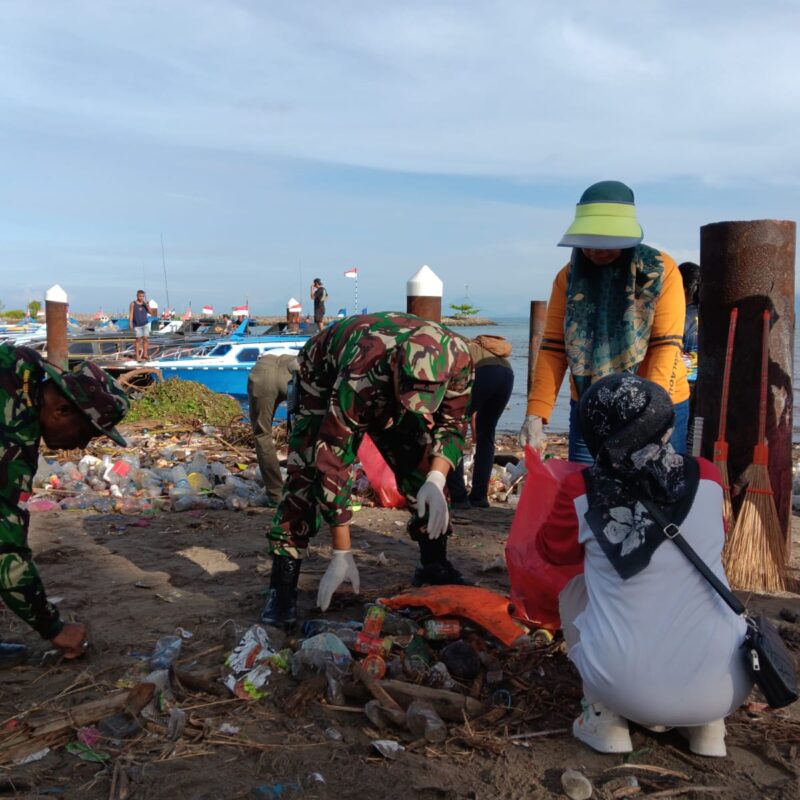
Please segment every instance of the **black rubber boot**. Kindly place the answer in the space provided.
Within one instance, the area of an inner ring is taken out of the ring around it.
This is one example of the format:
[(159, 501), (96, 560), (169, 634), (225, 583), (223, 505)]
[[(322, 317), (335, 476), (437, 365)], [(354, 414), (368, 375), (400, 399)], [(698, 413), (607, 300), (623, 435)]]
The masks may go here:
[(0, 642), (0, 669), (9, 668), (23, 663), (27, 657), (28, 650), (25, 645), (12, 643)]
[(286, 556), (273, 555), (268, 601), (261, 615), (261, 622), (270, 625), (283, 629), (289, 632), (293, 631), (297, 622), (297, 588), (301, 564), (301, 559), (296, 559)]
[(412, 580), (412, 585), (418, 587), (428, 584), (435, 585), (472, 585), (451, 563), (447, 558), (447, 536), (443, 535), (434, 540), (423, 538), (419, 540), (420, 554), (420, 563), (415, 570)]

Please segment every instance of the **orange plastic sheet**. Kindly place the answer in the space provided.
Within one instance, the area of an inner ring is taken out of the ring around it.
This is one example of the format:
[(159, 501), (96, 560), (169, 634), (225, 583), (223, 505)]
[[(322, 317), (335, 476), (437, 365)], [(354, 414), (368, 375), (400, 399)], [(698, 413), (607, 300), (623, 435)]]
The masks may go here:
[(525, 460), (528, 471), (506, 545), (506, 558), (511, 586), (511, 599), (515, 608), (515, 616), (529, 623), (552, 630), (560, 628), (558, 596), (568, 581), (583, 570), (583, 565), (554, 565), (546, 562), (538, 552), (536, 540), (553, 507), (561, 481), (574, 472), (583, 469), (586, 465), (557, 459), (542, 462), (537, 451), (526, 446)]
[(380, 599), (379, 603), (391, 609), (420, 606), (427, 608), (436, 616), (456, 616), (471, 620), (487, 630), (501, 642), (507, 646), (526, 633), (525, 629), (511, 617), (511, 605), (508, 597), (484, 588), (468, 586), (447, 585), (425, 587), (414, 589), (391, 598)]
[(358, 457), (363, 467), (371, 487), (375, 492), (380, 505), (387, 508), (402, 508), (406, 506), (405, 497), (399, 492), (394, 474), (369, 436), (365, 435), (358, 451)]

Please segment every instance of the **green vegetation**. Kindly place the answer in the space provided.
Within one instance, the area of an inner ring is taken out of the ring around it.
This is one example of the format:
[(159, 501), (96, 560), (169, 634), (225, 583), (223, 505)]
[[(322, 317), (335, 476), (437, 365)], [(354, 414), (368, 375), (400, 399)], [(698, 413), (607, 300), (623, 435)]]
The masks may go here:
[(450, 307), (454, 312), (453, 316), (457, 319), (465, 319), (477, 315), (480, 311), (480, 309), (476, 308), (470, 304), (466, 303), (461, 304), (450, 304)]
[(229, 395), (213, 392), (200, 383), (173, 378), (153, 386), (140, 398), (133, 401), (129, 412), (125, 418), (126, 423), (147, 420), (156, 420), (160, 422), (192, 422), (197, 421), (217, 426), (229, 425), (234, 419), (242, 416), (242, 410), (238, 402)]
[(8, 320), (20, 320), (24, 318), (26, 314), (24, 310), (16, 309), (1, 311), (2, 317)]
[(37, 314), (40, 310), (42, 305), (39, 300), (33, 300), (29, 302), (27, 307), (31, 317), (35, 318)]

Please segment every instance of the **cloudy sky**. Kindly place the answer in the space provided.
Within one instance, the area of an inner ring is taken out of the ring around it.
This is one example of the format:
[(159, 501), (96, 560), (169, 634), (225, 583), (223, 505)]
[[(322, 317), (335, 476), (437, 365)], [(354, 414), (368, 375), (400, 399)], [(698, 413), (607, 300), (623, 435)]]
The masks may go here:
[(601, 179), (618, 178), (633, 186), (646, 240), (681, 260), (698, 257), (700, 225), (719, 220), (800, 217), (800, 47), (800, 4), (794, 0), (755, 3), (736, 0), (640, 0), (449, 2), (205, 0), (31, 2), (0, 0), (0, 302), (17, 308), (57, 281), (67, 289), (76, 310), (123, 309), (141, 284), (162, 304), (166, 301), (160, 239), (163, 233), (171, 303), (179, 309), (211, 303), (220, 310), (247, 299), (256, 311), (276, 314), (316, 276), (326, 280), (333, 309), (353, 306), (353, 283), (342, 276), (348, 267), (359, 267), (359, 305), (374, 309), (404, 306), (405, 280), (425, 262), (445, 281), (445, 303), (460, 302), (468, 290), (471, 302), (493, 315), (525, 313), (529, 299), (547, 298), (551, 279), (567, 253), (555, 247), (585, 186)]

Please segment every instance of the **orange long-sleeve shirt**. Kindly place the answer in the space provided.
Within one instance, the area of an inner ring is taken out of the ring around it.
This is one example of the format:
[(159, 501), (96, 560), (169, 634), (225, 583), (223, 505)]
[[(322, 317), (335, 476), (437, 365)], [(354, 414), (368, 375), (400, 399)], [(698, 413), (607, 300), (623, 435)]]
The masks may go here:
[[(673, 259), (661, 251), (664, 267), (662, 290), (656, 305), (647, 352), (637, 370), (637, 374), (658, 384), (666, 389), (675, 405), (688, 399), (690, 395), (686, 369), (681, 358), (682, 341), (685, 316), (685, 298), (681, 276)], [(534, 379), (528, 399), (527, 414), (542, 417), (545, 422), (549, 420), (567, 368), (564, 340), (564, 324), (569, 264), (559, 272), (554, 281), (548, 308), (542, 345), (538, 357)], [(577, 400), (577, 393), (571, 379), (571, 397)]]

